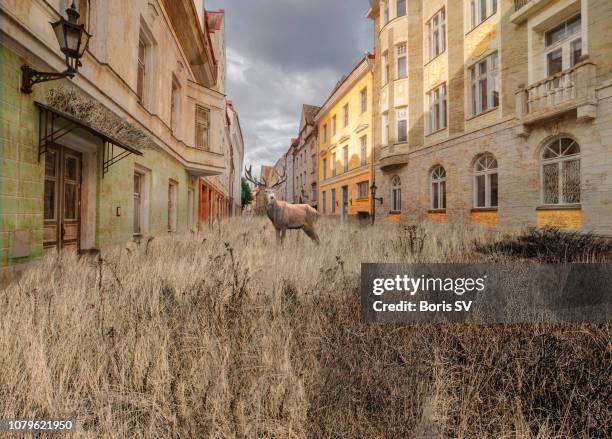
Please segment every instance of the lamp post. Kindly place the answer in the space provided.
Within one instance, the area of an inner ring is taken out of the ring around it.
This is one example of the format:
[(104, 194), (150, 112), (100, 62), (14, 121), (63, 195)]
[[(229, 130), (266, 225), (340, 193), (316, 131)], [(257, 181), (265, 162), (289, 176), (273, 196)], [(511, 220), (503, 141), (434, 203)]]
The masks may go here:
[(84, 24), (78, 24), (78, 20), (80, 16), (73, 1), (72, 5), (66, 11), (68, 19), (62, 17), (56, 22), (50, 23), (53, 29), (59, 44), (61, 52), (64, 54), (67, 68), (64, 72), (40, 72), (33, 69), (26, 65), (21, 66), (22, 73), (21, 92), (28, 94), (32, 92), (32, 86), (35, 84), (67, 77), (73, 78), (81, 64), (80, 59), (83, 55), (88, 45), (89, 40), (91, 36), (85, 29)]
[(372, 225), (374, 224), (375, 220), (375, 201), (379, 201), (382, 206), (383, 202), (383, 197), (379, 197), (379, 198), (376, 197), (376, 193), (377, 187), (375, 183), (374, 182), (370, 188), (371, 192), (372, 206), (372, 217), (371, 215), (372, 221)]

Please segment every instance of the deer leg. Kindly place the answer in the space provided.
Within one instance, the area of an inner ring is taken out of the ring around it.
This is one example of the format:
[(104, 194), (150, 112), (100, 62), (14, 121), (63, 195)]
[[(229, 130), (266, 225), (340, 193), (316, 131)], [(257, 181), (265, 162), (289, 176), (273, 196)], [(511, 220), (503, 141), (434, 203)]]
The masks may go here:
[(284, 243), (286, 233), (286, 229), (283, 229), (281, 232), (280, 236), (281, 238), (281, 245), (285, 244)]
[(319, 245), (320, 243), (319, 237), (318, 236), (314, 229), (315, 228), (305, 227), (302, 229), (307, 236), (316, 244)]
[(281, 244), (281, 231), (279, 229), (275, 229), (276, 235), (276, 244), (279, 245)]

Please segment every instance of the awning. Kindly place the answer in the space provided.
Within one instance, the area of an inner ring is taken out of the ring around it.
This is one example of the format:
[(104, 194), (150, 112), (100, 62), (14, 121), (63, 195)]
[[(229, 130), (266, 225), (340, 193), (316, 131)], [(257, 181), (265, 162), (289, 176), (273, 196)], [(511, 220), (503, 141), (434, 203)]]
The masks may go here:
[[(142, 152), (109, 135), (102, 132), (86, 122), (71, 115), (36, 101), (35, 103), (40, 109), (39, 118), (39, 161), (42, 154), (46, 152), (48, 145), (54, 143), (65, 135), (77, 129), (83, 129), (102, 140), (104, 149), (102, 169), (102, 175), (108, 172), (111, 165), (131, 154), (143, 156)], [(61, 119), (67, 122), (56, 129), (56, 122)], [(119, 149), (117, 152), (115, 146)]]

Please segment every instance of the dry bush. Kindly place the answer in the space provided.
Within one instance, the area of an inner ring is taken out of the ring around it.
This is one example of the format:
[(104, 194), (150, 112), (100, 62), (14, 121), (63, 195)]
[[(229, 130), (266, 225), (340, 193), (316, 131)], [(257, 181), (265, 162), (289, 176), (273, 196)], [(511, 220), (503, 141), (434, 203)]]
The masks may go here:
[[(523, 326), (427, 325), (413, 326), (367, 325), (361, 322), (358, 291), (360, 262), (465, 262), (498, 258), (478, 253), (474, 247), (499, 240), (490, 231), (453, 225), (424, 225), (402, 231), (393, 223), (370, 228), (322, 220), (321, 229), (322, 246), (316, 247), (300, 232), (289, 232), (284, 248), (275, 247), (273, 230), (266, 219), (239, 218), (195, 234), (164, 238), (103, 250), (101, 258), (79, 258), (71, 254), (49, 255), (0, 294), (5, 313), (0, 325), (0, 418), (77, 418), (81, 437), (338, 438), (488, 437), (515, 438), (610, 438), (610, 326)], [(399, 233), (404, 235), (400, 244), (394, 244)]]

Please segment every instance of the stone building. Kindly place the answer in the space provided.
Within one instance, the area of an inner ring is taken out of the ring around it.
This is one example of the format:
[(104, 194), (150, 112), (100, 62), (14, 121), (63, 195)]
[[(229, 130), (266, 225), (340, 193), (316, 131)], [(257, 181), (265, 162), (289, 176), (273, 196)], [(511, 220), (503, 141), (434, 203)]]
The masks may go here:
[(383, 198), (382, 206), (377, 203), (377, 216), (410, 222), (418, 220), (471, 222), (493, 227), (553, 226), (612, 234), (612, 37), (612, 3), (608, 0), (381, 0), (371, 0), (367, 14), (375, 23), (376, 60), (374, 78), (374, 127), (377, 195)]
[(79, 0), (74, 2), (80, 14), (78, 20), (92, 36), (74, 78), (33, 84), (31, 93), (20, 91), (22, 66), (27, 65), (41, 72), (61, 72), (66, 70), (66, 62), (51, 24), (66, 16), (67, 0), (0, 0), (0, 189), (0, 267), (19, 264), (42, 255), (45, 250), (72, 248), (79, 250), (96, 249), (142, 236), (181, 232), (197, 226), (199, 178), (223, 174), (226, 168), (227, 152), (224, 142), (227, 115), (222, 74), (218, 66), (225, 53), (214, 53), (213, 36), (202, 0), (177, 2), (166, 0), (115, 2)]
[(317, 129), (314, 122), (314, 118), (320, 107), (304, 104), (302, 110), (299, 133), (297, 140), (297, 144), (293, 149), (293, 203), (299, 204), (306, 203), (317, 209), (317, 174), (316, 170), (317, 156)]
[(345, 219), (351, 217), (368, 218), (372, 210), (370, 194), (370, 183), (372, 172), (372, 68), (375, 55), (367, 54), (357, 64), (354, 69), (338, 83), (315, 117), (315, 121), (319, 134), (318, 151), (319, 211), (326, 216), (335, 216)]

